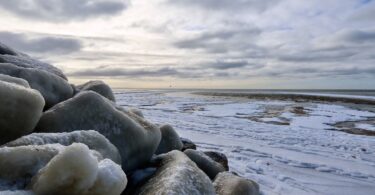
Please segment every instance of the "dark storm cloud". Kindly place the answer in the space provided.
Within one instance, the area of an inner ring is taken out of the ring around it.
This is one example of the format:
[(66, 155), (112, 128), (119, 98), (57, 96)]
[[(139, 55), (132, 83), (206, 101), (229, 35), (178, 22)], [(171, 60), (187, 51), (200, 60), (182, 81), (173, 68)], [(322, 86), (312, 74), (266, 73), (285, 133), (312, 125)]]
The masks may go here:
[(64, 21), (79, 20), (86, 19), (92, 17), (94, 18), (99, 16), (112, 15), (117, 14), (126, 9), (126, 5), (125, 0), (58, 0), (0, 0), (0, 6), (3, 10), (24, 18), (29, 19), (33, 19), (51, 21)]
[(201, 8), (205, 10), (218, 11), (248, 11), (250, 10), (262, 12), (263, 11), (279, 2), (279, 0), (268, 0), (264, 1), (260, 0), (168, 0), (169, 5), (170, 4), (186, 7), (192, 6), (190, 7), (196, 7)]
[(374, 42), (375, 40), (375, 31), (366, 31), (356, 30), (352, 30), (350, 31), (346, 31), (339, 34), (337, 38), (342, 41), (350, 42), (355, 43), (363, 43)]
[(45, 36), (30, 38), (27, 34), (15, 33), (0, 31), (0, 42), (1, 42), (7, 45), (20, 51), (28, 53), (28, 52), (33, 53), (46, 53), (65, 54), (75, 52), (80, 50), (82, 46), (80, 41), (72, 38), (57, 37), (51, 36)]

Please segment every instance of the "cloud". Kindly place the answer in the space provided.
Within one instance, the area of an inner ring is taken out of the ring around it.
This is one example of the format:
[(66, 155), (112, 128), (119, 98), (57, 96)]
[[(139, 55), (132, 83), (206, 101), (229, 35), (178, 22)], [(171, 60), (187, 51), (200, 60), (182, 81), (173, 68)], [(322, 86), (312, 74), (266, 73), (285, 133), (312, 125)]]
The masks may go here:
[(138, 70), (119, 68), (103, 68), (91, 69), (81, 70), (73, 72), (67, 73), (68, 76), (89, 77), (155, 77), (176, 76), (180, 76), (183, 74), (178, 71), (172, 68), (166, 67), (165, 68), (155, 69), (156, 70), (136, 69)]
[(359, 44), (363, 43), (374, 42), (375, 40), (375, 31), (354, 30), (347, 30), (339, 33), (337, 35), (336, 39), (339, 41), (349, 42)]
[(260, 12), (265, 11), (265, 10), (279, 2), (279, 0), (268, 0), (264, 1), (254, 0), (169, 0), (168, 3), (174, 5), (181, 6), (185, 8), (188, 7), (200, 8), (205, 10), (214, 11), (229, 11), (234, 12), (243, 11), (247, 11), (251, 10)]
[(23, 18), (27, 19), (31, 19), (49, 21), (62, 21), (81, 20), (103, 16), (115, 15), (126, 9), (127, 5), (125, 0), (0, 0), (0, 7), (4, 11), (9, 12)]
[(66, 54), (78, 51), (81, 49), (82, 45), (80, 41), (76, 39), (70, 38), (59, 37), (51, 36), (45, 36), (31, 37), (26, 34), (6, 32), (0, 30), (0, 42), (1, 42), (11, 47), (23, 52), (32, 53), (45, 53), (62, 54)]
[(230, 69), (241, 68), (246, 66), (249, 65), (247, 61), (221, 61), (219, 60), (213, 63), (210, 63), (206, 66), (214, 69), (225, 70)]

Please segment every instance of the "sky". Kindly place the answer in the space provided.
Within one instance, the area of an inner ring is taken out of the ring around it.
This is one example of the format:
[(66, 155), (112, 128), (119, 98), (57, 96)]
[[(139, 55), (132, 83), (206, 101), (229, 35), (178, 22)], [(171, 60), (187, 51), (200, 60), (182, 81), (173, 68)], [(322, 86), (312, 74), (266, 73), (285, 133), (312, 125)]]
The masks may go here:
[(375, 1), (371, 0), (143, 0), (0, 0), (0, 41), (35, 58), (48, 62), (63, 70), (71, 83), (80, 84), (88, 80), (101, 79), (116, 88), (208, 88), (261, 89), (375, 89)]

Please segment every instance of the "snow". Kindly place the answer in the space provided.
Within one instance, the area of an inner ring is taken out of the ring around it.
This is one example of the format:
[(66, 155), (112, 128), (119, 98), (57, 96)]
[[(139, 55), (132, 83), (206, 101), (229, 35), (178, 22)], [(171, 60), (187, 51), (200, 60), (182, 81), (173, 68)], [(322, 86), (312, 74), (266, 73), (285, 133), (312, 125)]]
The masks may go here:
[[(126, 108), (139, 108), (147, 119), (153, 122), (161, 124), (171, 124), (181, 137), (189, 138), (197, 144), (199, 150), (208, 150), (222, 152), (228, 155), (230, 169), (240, 175), (258, 182), (263, 194), (374, 194), (375, 184), (375, 139), (369, 136), (349, 134), (334, 128), (333, 123), (345, 121), (365, 120), (375, 116), (373, 112), (358, 110), (340, 105), (308, 102), (298, 103), (291, 101), (265, 100), (253, 100), (244, 98), (224, 97), (216, 97), (193, 95), (187, 91), (159, 90), (127, 90), (115, 92), (117, 103)], [(307, 114), (298, 114), (291, 112), (293, 106), (302, 106)], [(369, 130), (373, 128), (368, 125), (362, 124), (362, 128)], [(287, 121), (289, 125), (272, 123), (274, 121), (282, 122)]]

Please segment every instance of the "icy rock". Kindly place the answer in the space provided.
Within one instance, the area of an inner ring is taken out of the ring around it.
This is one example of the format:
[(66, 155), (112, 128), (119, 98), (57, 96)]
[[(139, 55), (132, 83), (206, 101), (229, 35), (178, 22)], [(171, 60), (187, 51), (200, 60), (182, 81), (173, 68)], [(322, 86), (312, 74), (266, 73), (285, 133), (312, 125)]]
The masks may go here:
[(72, 97), (73, 95), (73, 90), (69, 83), (65, 80), (55, 75), (45, 71), (36, 69), (19, 67), (12, 64), (0, 63), (0, 74), (3, 74), (24, 79), (28, 82), (31, 88), (38, 90), (43, 96), (45, 100), (46, 104), (46, 108), (49, 108), (58, 103)]
[(160, 129), (162, 137), (160, 143), (156, 152), (154, 153), (159, 154), (160, 154), (169, 152), (173, 150), (182, 150), (183, 145), (177, 133), (173, 128), (172, 126), (168, 125), (164, 125), (160, 127)]
[(39, 119), (42, 114), (43, 108), (45, 103), (43, 98), (38, 91), (15, 84), (2, 81), (0, 81), (0, 145), (12, 140), (16, 139), (31, 132), (37, 124)]
[(83, 130), (96, 130), (106, 137), (109, 141), (117, 147), (120, 153), (122, 160), (122, 168), (127, 172), (135, 169), (148, 162), (156, 150), (161, 138), (161, 134), (159, 128), (134, 114), (118, 110), (111, 101), (92, 91), (86, 91), (78, 94), (74, 97), (53, 107), (44, 113), (36, 129), (41, 132), (70, 132), (78, 129)]
[(164, 194), (173, 195), (192, 195), (190, 194), (199, 195), (214, 195), (215, 193), (213, 186), (209, 178), (197, 167), (195, 163), (190, 160), (185, 154), (179, 151), (175, 150), (165, 154), (159, 155), (157, 159), (160, 165), (155, 173), (152, 178), (148, 180), (145, 184), (138, 189), (135, 194), (148, 195), (160, 195)]
[(90, 81), (81, 85), (76, 86), (76, 88), (80, 91), (93, 91), (114, 102), (115, 102), (115, 98), (113, 94), (112, 89), (106, 84), (102, 81), (97, 80), (95, 81)]
[(142, 118), (144, 118), (144, 116), (141, 110), (135, 108), (131, 108), (130, 110), (129, 108), (129, 112), (133, 113), (137, 115)]
[(94, 195), (99, 194), (114, 195), (118, 195), (125, 189), (127, 181), (125, 173), (122, 171), (120, 166), (108, 159), (104, 160), (99, 163), (97, 159), (92, 154), (87, 146), (79, 143), (76, 143), (68, 146), (52, 159), (44, 168), (40, 170), (36, 176), (34, 176), (29, 186), (37, 195), (47, 195), (51, 194), (60, 195), (64, 195), (68, 194), (73, 195)]
[(74, 143), (82, 143), (88, 146), (92, 150), (99, 152), (103, 157), (103, 158), (107, 158), (121, 165), (121, 157), (117, 148), (111, 143), (102, 135), (96, 131), (91, 130), (87, 131), (76, 131), (65, 133), (35, 133), (27, 135), (8, 143), (4, 145), (10, 147), (33, 145), (58, 144), (68, 146)]
[(0, 44), (0, 62), (7, 63), (11, 63), (17, 66), (25, 68), (32, 68), (46, 71), (54, 74), (66, 80), (67, 80), (66, 76), (62, 73), (62, 71), (55, 67), (51, 65), (34, 59), (25, 54), (22, 53), (14, 50), (1, 43)]
[(256, 182), (242, 178), (233, 174), (229, 172), (222, 172), (217, 175), (213, 183), (217, 194), (220, 195), (231, 195), (235, 194), (242, 195), (259, 195), (259, 186)]
[(196, 163), (199, 168), (203, 171), (212, 179), (214, 179), (218, 173), (226, 171), (225, 170), (225, 168), (220, 164), (211, 159), (211, 158), (202, 152), (200, 151), (189, 149), (187, 150), (184, 151), (184, 152), (192, 161)]
[(0, 194), (3, 195), (34, 195), (36, 194), (29, 190), (16, 190), (14, 191), (0, 191)]
[(205, 151), (204, 154), (205, 154), (213, 160), (217, 162), (222, 165), (225, 169), (225, 171), (228, 171), (229, 170), (228, 159), (225, 154), (219, 152), (209, 151)]
[(19, 78), (6, 75), (2, 74), (0, 74), (0, 81), (2, 81), (10, 83), (17, 84), (26, 88), (30, 88), (30, 87), (27, 81), (23, 79)]
[(192, 141), (186, 138), (184, 138), (180, 137), (180, 139), (183, 144), (182, 152), (183, 151), (184, 151), (188, 149), (191, 149), (195, 150), (197, 149), (196, 144)]

